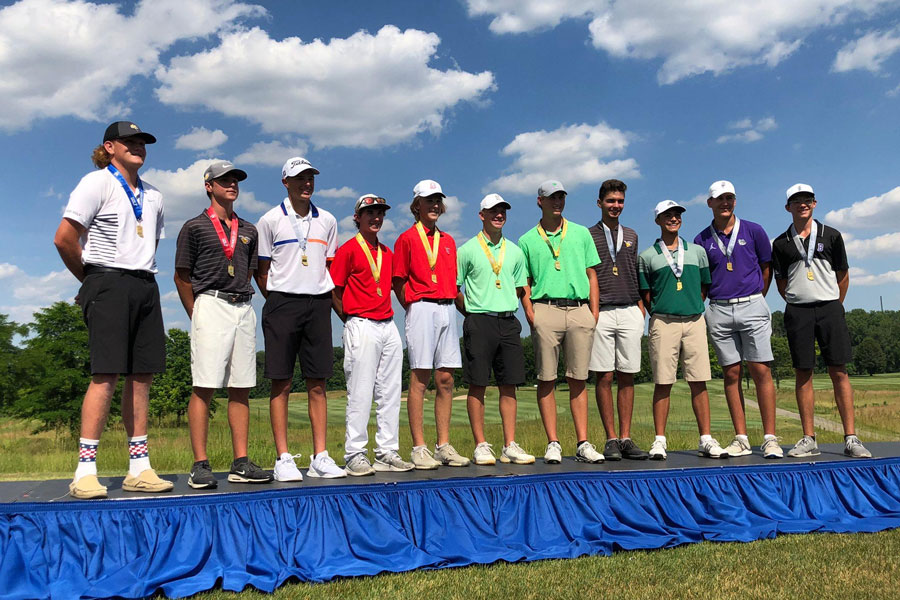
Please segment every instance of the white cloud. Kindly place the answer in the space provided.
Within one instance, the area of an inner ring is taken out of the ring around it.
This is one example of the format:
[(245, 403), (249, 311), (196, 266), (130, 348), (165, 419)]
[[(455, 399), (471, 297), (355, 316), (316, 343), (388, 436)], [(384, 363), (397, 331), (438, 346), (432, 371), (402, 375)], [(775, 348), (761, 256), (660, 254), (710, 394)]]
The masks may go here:
[(869, 32), (857, 39), (848, 43), (839, 50), (832, 66), (832, 70), (836, 72), (844, 72), (857, 69), (864, 69), (874, 73), (879, 72), (884, 62), (892, 55), (900, 50), (900, 27), (895, 29), (881, 32), (875, 31)]
[(356, 199), (361, 195), (356, 191), (348, 186), (344, 186), (339, 188), (328, 188), (315, 191), (316, 196), (331, 199)]
[(770, 131), (777, 128), (777, 121), (772, 117), (765, 117), (757, 120), (755, 123), (749, 118), (745, 118), (729, 124), (729, 129), (737, 130), (737, 133), (725, 134), (717, 138), (717, 143), (721, 144), (731, 142), (738, 142), (749, 143), (761, 140), (764, 136), (762, 132)]
[(671, 84), (683, 78), (704, 73), (721, 74), (738, 67), (757, 64), (775, 66), (799, 48), (807, 34), (815, 30), (834, 26), (857, 14), (869, 14), (893, 4), (890, 0), (759, 0), (752, 2), (735, 2), (731, 0), (685, 0), (681, 2), (662, 0), (502, 0), (467, 0), (469, 16), (494, 16), (489, 28), (496, 33), (520, 33), (557, 26), (564, 19), (590, 19), (588, 27), (592, 44), (618, 58), (663, 60), (656, 79), (662, 84)]
[(706, 206), (708, 194), (699, 194), (684, 202), (681, 202), (682, 206)]
[[(173, 58), (168, 67), (159, 67), (155, 74), (162, 84), (156, 94), (166, 105), (199, 106), (233, 117), (240, 117), (259, 124), (266, 133), (295, 133), (307, 137), (317, 147), (349, 146), (370, 148), (404, 142), (425, 131), (438, 135), (444, 125), (446, 111), (463, 101), (476, 101), (495, 87), (493, 73), (486, 71), (476, 74), (455, 69), (441, 70), (429, 67), (440, 40), (437, 34), (386, 25), (374, 35), (362, 30), (345, 39), (303, 41), (295, 36), (278, 41), (259, 28), (224, 34), (218, 47), (192, 55)], [(218, 75), (227, 68), (228, 78)]]
[(145, 0), (138, 2), (130, 15), (123, 14), (122, 7), (116, 4), (100, 4), (77, 0), (22, 0), (0, 10), (0, 73), (0, 129), (11, 130), (27, 129), (36, 119), (69, 116), (95, 121), (128, 114), (131, 101), (128, 85), (132, 77), (151, 74), (158, 64), (160, 54), (178, 41), (205, 37), (230, 26), (237, 18), (262, 16), (266, 12), (260, 7), (227, 0)]
[(189, 133), (181, 135), (175, 140), (175, 149), (184, 149), (198, 151), (208, 151), (216, 149), (227, 141), (228, 137), (222, 130), (218, 129), (211, 131), (203, 127), (193, 127)]
[(0, 313), (9, 315), (10, 319), (19, 323), (30, 323), (33, 319), (33, 313), (58, 301), (72, 302), (80, 286), (78, 280), (65, 269), (54, 271), (42, 276), (30, 275), (17, 266), (9, 263), (0, 263), (0, 281), (3, 281), (4, 289), (12, 291), (5, 298), (15, 300), (15, 304), (0, 305)]
[(900, 185), (881, 195), (868, 198), (854, 203), (848, 207), (830, 211), (825, 216), (825, 221), (837, 228), (881, 230), (889, 229), (895, 231), (900, 220)]
[(299, 140), (288, 144), (277, 141), (269, 142), (256, 142), (233, 160), (237, 164), (247, 164), (282, 167), (289, 158), (297, 156), (305, 156), (308, 150), (308, 145)]
[(564, 125), (553, 131), (533, 131), (519, 134), (501, 151), (502, 155), (515, 157), (509, 173), (501, 176), (483, 187), (484, 192), (508, 192), (536, 195), (540, 183), (548, 179), (558, 179), (569, 189), (584, 183), (597, 183), (612, 177), (625, 178), (636, 178), (640, 176), (637, 162), (632, 158), (603, 161), (624, 153), (632, 136), (628, 133), (611, 127), (603, 122), (595, 124)]
[(896, 232), (878, 236), (870, 239), (849, 239), (849, 235), (845, 236), (845, 246), (849, 254), (859, 257), (860, 259), (869, 257), (866, 255), (875, 254), (881, 256), (885, 256), (896, 255), (897, 249), (900, 245), (900, 232)]
[(869, 274), (866, 270), (859, 268), (851, 267), (849, 272), (851, 285), (860, 286), (873, 286), (890, 284), (895, 283), (900, 283), (900, 270), (891, 271), (880, 274)]

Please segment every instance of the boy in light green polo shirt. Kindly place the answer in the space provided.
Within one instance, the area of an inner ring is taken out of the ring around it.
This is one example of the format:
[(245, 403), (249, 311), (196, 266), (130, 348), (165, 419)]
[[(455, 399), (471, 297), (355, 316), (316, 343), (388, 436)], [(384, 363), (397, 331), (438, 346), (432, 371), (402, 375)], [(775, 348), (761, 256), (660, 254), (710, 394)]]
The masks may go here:
[(661, 235), (652, 246), (638, 256), (638, 282), (644, 305), (648, 306), (651, 316), (649, 328), (649, 350), (654, 379), (653, 413), (656, 436), (649, 453), (650, 460), (663, 460), (667, 458), (665, 431), (669, 408), (671, 389), (676, 380), (680, 356), (684, 364), (684, 376), (690, 387), (693, 407), (700, 435), (698, 454), (712, 458), (728, 458), (727, 454), (710, 434), (710, 413), (706, 382), (711, 376), (705, 322), (703, 318), (704, 304), (710, 281), (708, 257), (702, 247), (687, 242), (678, 235), (685, 208), (673, 201), (668, 200), (658, 203), (655, 209), (655, 219), (661, 230)]
[(601, 262), (588, 228), (568, 221), (562, 217), (567, 193), (559, 181), (547, 181), (539, 187), (537, 202), (542, 214), (539, 224), (519, 238), (519, 245), (525, 256), (529, 281), (522, 303), (532, 332), (538, 381), (538, 402), (548, 441), (544, 458), (546, 463), (555, 464), (561, 462), (561, 448), (557, 435), (557, 411), (555, 391), (560, 345), (564, 347), (566, 362), (566, 376), (570, 391), (570, 402), (577, 439), (576, 461), (602, 463), (605, 457), (587, 440), (588, 404), (585, 383), (588, 377), (593, 334), (599, 311), (599, 294), (594, 266)]
[(473, 457), (476, 465), (492, 465), (496, 463), (494, 454), (484, 435), (484, 399), (492, 368), (499, 391), (499, 404), (505, 443), (500, 458), (502, 463), (533, 464), (536, 458), (523, 450), (514, 440), (517, 402), (516, 386), (525, 382), (524, 354), (521, 343), (521, 324), (515, 316), (519, 298), (523, 295), (527, 280), (524, 254), (516, 245), (503, 237), (502, 230), (510, 206), (499, 194), (489, 194), (481, 201), (479, 216), (483, 223), (483, 230), (457, 250), (457, 285), (465, 289), (456, 298), (456, 306), (464, 316), (464, 378), (469, 385), (467, 405), (470, 422), (476, 446)]

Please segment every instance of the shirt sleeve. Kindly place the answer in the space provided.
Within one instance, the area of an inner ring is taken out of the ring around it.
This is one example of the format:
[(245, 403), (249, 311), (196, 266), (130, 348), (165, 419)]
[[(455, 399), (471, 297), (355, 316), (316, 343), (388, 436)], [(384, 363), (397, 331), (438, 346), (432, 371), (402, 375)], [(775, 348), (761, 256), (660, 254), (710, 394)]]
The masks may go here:
[(530, 259), (529, 254), (528, 247), (527, 243), (522, 240), (526, 240), (524, 235), (518, 239), (518, 245), (523, 254), (524, 260), (524, 268), (526, 283), (527, 285), (527, 278), (532, 277), (530, 266)]
[(513, 279), (516, 287), (523, 287), (527, 285), (527, 270), (525, 258), (523, 253), (516, 253), (516, 260), (513, 265)]
[(779, 244), (780, 237), (773, 243), (771, 259), (772, 257), (772, 268), (775, 279), (787, 279), (787, 265), (784, 254)]
[(468, 271), (468, 262), (467, 258), (468, 254), (465, 245), (457, 251), (457, 272), (456, 283), (457, 287), (464, 285), (465, 277)]
[(327, 240), (326, 258), (334, 258), (337, 250), (337, 225), (336, 220), (332, 219), (330, 225), (327, 236)]
[(638, 269), (638, 277), (639, 289), (643, 290), (647, 290), (651, 289), (650, 278), (650, 271), (649, 266), (645, 260), (643, 255), (639, 255), (637, 263)]
[(159, 195), (158, 203), (159, 207), (157, 216), (156, 231), (156, 240), (165, 239), (165, 219), (164, 200), (161, 193), (157, 192)]
[(350, 253), (346, 243), (337, 250), (330, 268), (330, 275), (335, 286), (345, 288), (349, 274), (349, 257)]
[(583, 242), (586, 268), (592, 268), (600, 264), (601, 262), (596, 246), (588, 230), (584, 229), (585, 234), (583, 237)]
[(410, 249), (407, 237), (402, 233), (395, 242), (392, 273), (392, 277), (407, 280), (409, 277), (409, 269)]
[(191, 243), (192, 239), (190, 222), (183, 225), (177, 237), (176, 243), (175, 262), (175, 268), (192, 270), (196, 257)]
[(253, 226), (248, 223), (250, 230), (250, 242), (249, 249), (250, 261), (249, 266), (250, 270), (255, 271), (258, 269), (258, 232)]
[(833, 244), (831, 256), (831, 266), (834, 271), (845, 271), (849, 270), (848, 258), (847, 255), (844, 242), (840, 232), (835, 231), (836, 235)]
[(772, 247), (767, 234), (763, 228), (760, 226), (754, 231), (754, 241), (757, 257), (760, 264), (771, 262), (773, 257), (772, 254)]
[(103, 201), (103, 191), (99, 183), (95, 181), (96, 178), (89, 175), (82, 178), (76, 187), (71, 193), (66, 207), (63, 216), (80, 224), (85, 228), (89, 227), (99, 211)]
[(701, 284), (710, 284), (711, 282), (709, 262), (708, 256), (702, 247), (694, 245), (698, 258), (698, 264), (700, 268), (700, 276)]
[(257, 250), (259, 259), (267, 260), (271, 260), (273, 247), (272, 232), (265, 216), (263, 216), (256, 225), (258, 236), (258, 245)]

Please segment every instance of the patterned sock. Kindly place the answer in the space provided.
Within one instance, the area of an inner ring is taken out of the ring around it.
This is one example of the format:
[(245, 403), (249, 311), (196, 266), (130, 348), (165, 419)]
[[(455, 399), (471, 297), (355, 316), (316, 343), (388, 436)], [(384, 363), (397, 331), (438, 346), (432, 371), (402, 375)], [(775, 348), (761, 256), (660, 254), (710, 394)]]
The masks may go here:
[(147, 435), (128, 437), (130, 462), (129, 463), (129, 475), (133, 476), (137, 476), (143, 471), (151, 468), (147, 440)]
[(99, 440), (80, 438), (79, 443), (79, 462), (74, 477), (74, 482), (86, 475), (97, 475), (96, 463), (97, 449), (99, 444)]

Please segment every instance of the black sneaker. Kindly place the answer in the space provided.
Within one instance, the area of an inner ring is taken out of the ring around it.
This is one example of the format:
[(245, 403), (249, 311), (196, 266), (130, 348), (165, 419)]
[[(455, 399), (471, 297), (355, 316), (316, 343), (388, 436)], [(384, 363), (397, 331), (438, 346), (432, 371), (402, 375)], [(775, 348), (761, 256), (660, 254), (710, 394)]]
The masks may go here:
[(246, 457), (241, 457), (233, 461), (228, 477), (228, 482), (239, 483), (246, 483), (263, 484), (272, 482), (274, 477), (271, 473), (262, 469)]
[(217, 481), (211, 470), (209, 462), (206, 460), (195, 462), (192, 467), (188, 482), (189, 487), (196, 489), (213, 489), (217, 487)]
[(619, 439), (608, 439), (604, 447), (603, 454), (607, 461), (619, 461), (622, 459), (622, 455), (620, 451), (619, 443)]
[(649, 454), (641, 449), (629, 438), (619, 441), (619, 446), (623, 458), (631, 460), (648, 460)]

